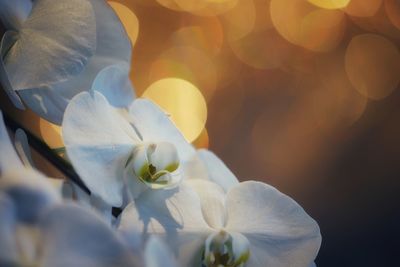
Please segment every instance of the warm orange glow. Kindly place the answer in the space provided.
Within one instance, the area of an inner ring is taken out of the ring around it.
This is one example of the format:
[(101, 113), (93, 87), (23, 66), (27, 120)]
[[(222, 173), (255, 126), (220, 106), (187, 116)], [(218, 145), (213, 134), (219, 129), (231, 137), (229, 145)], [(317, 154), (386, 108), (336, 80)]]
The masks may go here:
[(363, 95), (373, 99), (381, 99), (389, 95), (397, 86), (400, 80), (400, 54), (397, 48), (392, 42), (385, 38), (374, 34), (363, 34), (353, 38), (348, 47), (346, 53), (346, 71), (353, 86)]
[(207, 118), (207, 106), (204, 98), (200, 91), (192, 84), (187, 81), (175, 78), (167, 78), (155, 82), (149, 86), (142, 96), (151, 99), (171, 115), (171, 118), (182, 132), (188, 141), (190, 142), (196, 139), (204, 129)]
[(110, 1), (108, 1), (108, 2), (117, 14), (121, 21), (133, 45), (135, 44), (138, 37), (139, 31), (139, 22), (135, 14), (126, 6), (118, 2)]

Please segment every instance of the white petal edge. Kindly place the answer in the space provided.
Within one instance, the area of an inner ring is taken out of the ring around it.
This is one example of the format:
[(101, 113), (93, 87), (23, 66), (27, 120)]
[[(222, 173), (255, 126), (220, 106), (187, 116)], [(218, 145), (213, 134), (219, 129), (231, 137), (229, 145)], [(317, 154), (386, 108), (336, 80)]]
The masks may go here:
[(216, 183), (222, 187), (226, 192), (232, 187), (238, 184), (239, 182), (235, 175), (233, 174), (220, 158), (219, 158), (212, 152), (208, 150), (204, 149), (197, 150), (197, 154), (206, 167), (208, 174), (208, 179)]
[(160, 239), (153, 236), (147, 241), (144, 254), (146, 267), (177, 267), (177, 264), (173, 256), (172, 252), (168, 249), (167, 245), (160, 240)]
[(176, 146), (181, 163), (191, 159), (195, 153), (194, 147), (190, 144), (187, 141), (182, 134), (164, 111), (154, 103), (148, 99), (138, 98), (132, 104), (129, 110), (131, 123), (135, 126), (143, 138), (143, 141), (148, 142), (169, 142)]
[(40, 266), (47, 267), (72, 267), (70, 266), (84, 267), (133, 266), (134, 260), (124, 243), (113, 230), (96, 214), (71, 203), (72, 204), (63, 204), (55, 206), (43, 215), (40, 224), (44, 244), (41, 263)]
[(15, 44), (11, 47), (4, 59), (6, 70), (11, 84), (14, 90), (19, 90), (46, 87), (52, 84), (61, 82), (81, 72), (96, 49), (96, 25), (94, 12), (91, 3), (87, 0), (69, 0), (60, 5), (58, 1), (48, 0), (35, 0), (30, 16), (25, 21), (19, 31), (19, 37)]
[(109, 104), (104, 96), (98, 92), (94, 91), (90, 93), (86, 92), (80, 93), (72, 99), (65, 112), (62, 127), (64, 141), (68, 157), (75, 169), (92, 193), (100, 197), (107, 203), (112, 206), (118, 207), (122, 205), (122, 195), (124, 168), (128, 158), (138, 138), (130, 124)]
[(104, 95), (112, 106), (121, 108), (125, 107), (129, 107), (132, 103), (135, 97), (134, 90), (131, 83), (129, 79), (129, 67), (126, 63), (122, 65), (112, 65), (105, 68), (100, 71), (96, 77), (93, 82), (92, 89), (98, 91)]
[(201, 262), (201, 252), (206, 238), (213, 231), (204, 220), (201, 210), (201, 206), (199, 198), (193, 189), (182, 184), (180, 187), (169, 190), (153, 190), (143, 193), (140, 198), (130, 204), (126, 207), (121, 215), (119, 230), (123, 232), (133, 232), (142, 233), (142, 238), (146, 239), (153, 235), (162, 239), (169, 247), (173, 252), (178, 262), (182, 266), (198, 266)]
[(204, 218), (210, 227), (218, 231), (225, 226), (226, 218), (225, 201), (226, 197), (225, 193), (221, 187), (217, 184), (210, 181), (205, 180), (201, 179), (188, 179), (185, 183), (191, 186), (193, 190), (195, 190), (199, 197), (200, 198), (202, 214), (203, 214)]
[(254, 267), (272, 266), (277, 267), (285, 267), (289, 266), (308, 267), (314, 260), (318, 252), (321, 242), (321, 237), (318, 225), (294, 200), (268, 185), (260, 182), (249, 181), (241, 183), (230, 190), (227, 195), (226, 205), (228, 214), (228, 221), (226, 227), (227, 231), (237, 232), (243, 234), (250, 241), (250, 257), (248, 265)]

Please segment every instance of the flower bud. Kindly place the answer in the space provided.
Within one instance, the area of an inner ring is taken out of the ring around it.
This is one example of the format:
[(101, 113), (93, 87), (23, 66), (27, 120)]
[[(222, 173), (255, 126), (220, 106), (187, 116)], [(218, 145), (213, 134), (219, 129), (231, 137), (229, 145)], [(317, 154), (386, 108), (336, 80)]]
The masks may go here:
[(136, 146), (130, 158), (128, 159), (127, 166), (132, 166), (134, 174), (144, 183), (150, 187), (155, 189), (170, 186), (174, 183), (174, 172), (179, 168), (179, 160), (177, 150), (173, 144), (166, 142), (160, 142), (158, 143), (146, 143)]
[(205, 246), (203, 262), (203, 266), (208, 267), (244, 267), (246, 263), (250, 256), (249, 245), (247, 238), (240, 234), (236, 233), (229, 233), (223, 230), (211, 235), (207, 238), (205, 242)]

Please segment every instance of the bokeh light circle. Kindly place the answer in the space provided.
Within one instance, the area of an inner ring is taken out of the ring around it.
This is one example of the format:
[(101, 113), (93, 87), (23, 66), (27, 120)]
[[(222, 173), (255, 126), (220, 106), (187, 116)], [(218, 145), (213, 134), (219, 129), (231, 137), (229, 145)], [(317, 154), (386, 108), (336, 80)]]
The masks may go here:
[(131, 42), (133, 46), (136, 42), (139, 34), (139, 21), (137, 17), (132, 11), (131, 9), (121, 3), (112, 1), (108, 1), (109, 5), (111, 6), (118, 16), (122, 23), (131, 41)]
[(39, 125), (40, 129), (40, 133), (42, 138), (50, 148), (54, 149), (64, 147), (64, 145), (62, 137), (62, 131), (60, 126), (51, 123), (41, 118), (40, 119)]
[(370, 17), (375, 15), (378, 11), (382, 4), (382, 0), (351, 0), (349, 4), (345, 7), (344, 11), (348, 14), (352, 16), (359, 17)]
[(342, 40), (345, 28), (345, 18), (343, 12), (340, 10), (331, 10), (319, 8), (304, 0), (271, 0), (270, 7), (270, 12), (272, 21), (277, 31), (287, 40), (293, 44), (300, 46), (315, 52), (326, 52), (336, 48), (341, 41)]
[(207, 118), (207, 106), (204, 98), (199, 89), (189, 82), (185, 80), (176, 78), (165, 78), (157, 81), (150, 85), (143, 94), (142, 97), (150, 99), (156, 103), (169, 114), (176, 125), (182, 132), (186, 139), (191, 142), (197, 138), (203, 132)]
[(346, 71), (351, 82), (358, 92), (367, 97), (376, 100), (381, 99), (387, 96), (397, 87), (400, 80), (400, 54), (396, 46), (389, 40), (381, 36), (373, 34), (362, 34), (353, 38), (347, 48), (345, 59), (345, 63)]
[(352, 1), (350, 0), (308, 0), (308, 2), (309, 2), (315, 5), (315, 6), (327, 9), (340, 9), (345, 7)]

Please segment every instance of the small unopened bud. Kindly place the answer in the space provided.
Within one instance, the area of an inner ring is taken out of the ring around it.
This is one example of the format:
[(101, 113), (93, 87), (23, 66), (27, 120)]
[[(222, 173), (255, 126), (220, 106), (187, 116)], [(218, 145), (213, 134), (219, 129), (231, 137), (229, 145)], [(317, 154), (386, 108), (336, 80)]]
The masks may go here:
[(127, 163), (127, 167), (133, 167), (134, 174), (143, 182), (150, 187), (155, 189), (170, 186), (174, 183), (174, 172), (179, 168), (179, 158), (175, 146), (167, 142), (161, 142), (157, 143), (146, 143), (136, 146), (132, 154)]
[(240, 234), (236, 233), (229, 233), (223, 230), (219, 232), (211, 235), (207, 238), (205, 242), (205, 246), (203, 262), (203, 266), (208, 267), (244, 267), (250, 256), (249, 245), (247, 238)]

